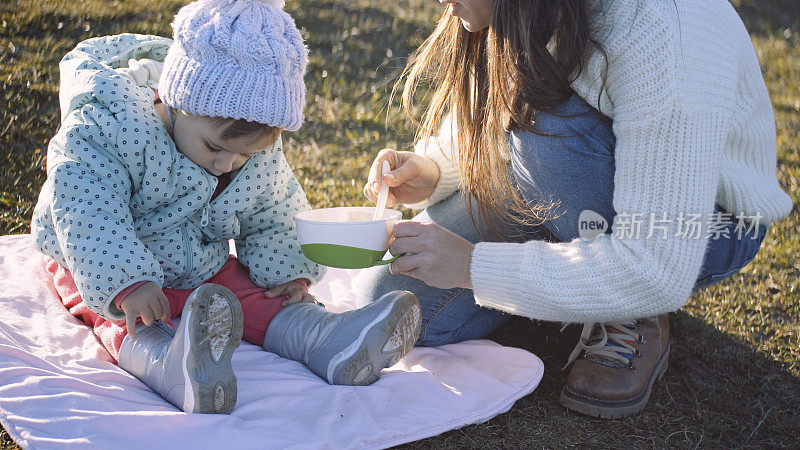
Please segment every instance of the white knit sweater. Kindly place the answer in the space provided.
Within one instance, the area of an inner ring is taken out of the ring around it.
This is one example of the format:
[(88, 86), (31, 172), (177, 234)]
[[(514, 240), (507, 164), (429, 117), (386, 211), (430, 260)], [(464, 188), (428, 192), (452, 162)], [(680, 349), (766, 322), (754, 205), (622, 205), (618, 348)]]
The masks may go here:
[[(601, 91), (605, 60), (595, 49), (572, 88), (583, 98), (612, 119), (616, 139), (613, 205), (617, 213), (610, 233), (588, 241), (577, 239), (570, 242), (478, 243), (472, 255), (471, 277), (477, 304), (536, 319), (567, 322), (597, 322), (618, 321), (674, 311), (685, 304), (701, 268), (710, 230), (705, 225), (700, 238), (680, 236), (678, 214), (702, 214), (704, 223), (716, 200), (728, 211), (751, 217), (760, 214), (760, 223), (768, 225), (788, 214), (793, 206), (791, 198), (779, 186), (776, 175), (776, 139), (773, 112), (752, 43), (738, 15), (726, 0), (617, 0), (604, 2), (594, 13), (594, 36), (605, 49), (609, 60), (606, 82)], [(448, 196), (460, 186), (457, 166), (451, 160), (445, 123), (439, 136), (427, 145), (417, 144), (416, 151), (434, 159), (442, 175), (427, 206)], [(628, 222), (634, 213), (642, 213), (641, 233), (619, 232), (622, 213)], [(667, 233), (657, 231), (647, 240), (652, 212), (657, 219), (667, 212)]]

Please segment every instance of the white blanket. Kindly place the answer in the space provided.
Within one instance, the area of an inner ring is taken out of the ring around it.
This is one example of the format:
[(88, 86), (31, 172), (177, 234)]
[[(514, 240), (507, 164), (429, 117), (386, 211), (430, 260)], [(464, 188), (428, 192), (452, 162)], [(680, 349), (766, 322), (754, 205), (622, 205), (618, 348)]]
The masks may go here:
[[(184, 414), (116, 365), (88, 328), (70, 315), (40, 278), (43, 272), (41, 256), (32, 247), (29, 236), (0, 236), (0, 421), (16, 442), (26, 448), (46, 448), (70, 446), (110, 448), (287, 448), (377, 448), (393, 446), (432, 436), (466, 425), (481, 422), (510, 409), (515, 401), (536, 389), (543, 372), (542, 360), (527, 351), (501, 346), (483, 339), (434, 348), (416, 348), (396, 365), (382, 372), (380, 380), (368, 387), (330, 386), (297, 362), (286, 360), (243, 342), (232, 357), (239, 388), (238, 403), (231, 415)], [(342, 310), (353, 304), (356, 271), (332, 270), (314, 291), (333, 310)]]

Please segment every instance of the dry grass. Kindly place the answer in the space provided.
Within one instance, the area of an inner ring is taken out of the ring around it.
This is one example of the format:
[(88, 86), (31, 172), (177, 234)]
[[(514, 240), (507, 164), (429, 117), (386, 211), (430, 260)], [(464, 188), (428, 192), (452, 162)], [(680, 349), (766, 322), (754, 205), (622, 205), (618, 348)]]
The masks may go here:
[[(757, 258), (739, 274), (723, 283), (695, 294), (687, 306), (672, 316), (673, 351), (667, 376), (656, 387), (646, 412), (626, 420), (606, 421), (579, 416), (563, 409), (556, 400), (566, 374), (559, 369), (577, 338), (576, 328), (560, 335), (555, 325), (515, 319), (492, 337), (502, 343), (531, 350), (544, 359), (547, 369), (540, 387), (505, 414), (480, 425), (470, 426), (407, 446), (456, 448), (469, 447), (594, 446), (677, 447), (800, 447), (800, 306), (798, 302), (800, 265), (797, 261), (800, 219), (796, 207), (790, 216), (772, 227)], [(408, 54), (431, 29), (439, 5), (429, 0), (407, 0), (375, 3), (364, 0), (290, 0), (288, 8), (301, 27), (311, 49), (308, 83), (307, 126), (288, 138), (287, 154), (314, 207), (365, 203), (359, 192), (373, 154), (385, 146), (405, 147), (411, 143), (412, 132), (395, 110), (386, 118), (388, 92)], [(92, 36), (125, 32), (169, 35), (169, 20), (184, 1), (37, 0), (0, 2), (0, 148), (0, 234), (26, 233), (38, 190), (44, 179), (44, 157), (48, 140), (58, 127), (57, 61), (79, 41)], [(774, 105), (778, 130), (779, 180), (797, 204), (800, 136), (800, 4), (795, 0), (733, 0), (753, 37)], [(0, 445), (14, 446), (7, 434), (1, 431)]]

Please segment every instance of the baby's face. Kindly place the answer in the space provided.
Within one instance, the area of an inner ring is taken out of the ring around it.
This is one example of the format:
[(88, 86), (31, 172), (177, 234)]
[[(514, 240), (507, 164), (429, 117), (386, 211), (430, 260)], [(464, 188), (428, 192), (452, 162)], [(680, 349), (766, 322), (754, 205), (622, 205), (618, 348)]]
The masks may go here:
[(241, 168), (251, 156), (261, 152), (271, 144), (269, 136), (255, 135), (247, 135), (222, 141), (220, 136), (228, 124), (221, 124), (207, 117), (175, 111), (174, 116), (173, 140), (178, 150), (198, 165), (202, 167), (210, 173), (216, 176)]

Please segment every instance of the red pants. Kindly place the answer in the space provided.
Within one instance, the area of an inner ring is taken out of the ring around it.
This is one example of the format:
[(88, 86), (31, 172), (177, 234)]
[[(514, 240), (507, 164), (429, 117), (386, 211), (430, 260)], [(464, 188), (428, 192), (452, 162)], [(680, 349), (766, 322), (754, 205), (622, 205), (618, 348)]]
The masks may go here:
[[(268, 326), (273, 317), (283, 308), (281, 304), (287, 297), (267, 298), (264, 294), (267, 289), (258, 286), (252, 282), (249, 276), (249, 269), (242, 265), (235, 256), (231, 256), (221, 270), (206, 282), (222, 285), (234, 292), (242, 306), (244, 319), (243, 338), (247, 342), (261, 346)], [(119, 349), (127, 332), (124, 321), (110, 321), (89, 310), (82, 298), (69, 271), (51, 259), (46, 264), (46, 271), (52, 275), (55, 287), (64, 305), (72, 315), (80, 319), (93, 329), (94, 333), (115, 360), (118, 360)], [(189, 296), (194, 289), (174, 289), (164, 288), (163, 291), (169, 301), (171, 318), (176, 317), (180, 315)]]

